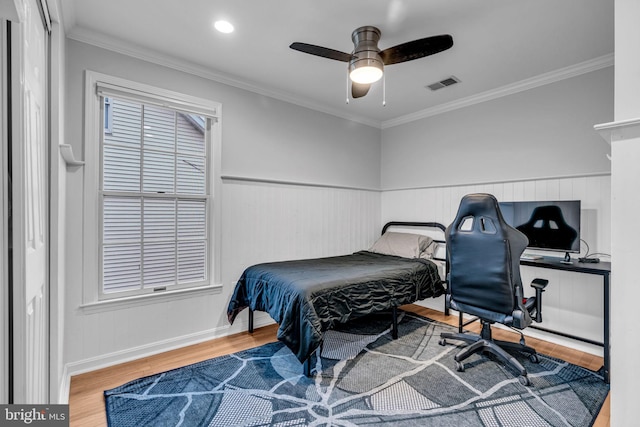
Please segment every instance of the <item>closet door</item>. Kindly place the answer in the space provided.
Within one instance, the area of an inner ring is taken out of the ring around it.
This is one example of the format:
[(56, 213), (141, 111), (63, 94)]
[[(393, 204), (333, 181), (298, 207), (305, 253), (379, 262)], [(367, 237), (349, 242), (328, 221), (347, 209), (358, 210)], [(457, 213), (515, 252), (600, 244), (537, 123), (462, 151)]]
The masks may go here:
[(48, 190), (48, 116), (47, 105), (48, 35), (39, 0), (21, 0), (22, 18), (20, 23), (11, 22), (11, 85), (12, 97), (11, 112), (12, 132), (11, 136), (12, 190), (13, 268), (11, 280), (13, 304), (13, 403), (48, 403), (48, 379), (49, 375), (48, 346), (49, 335), (48, 328), (48, 270), (49, 246), (48, 229), (49, 217)]

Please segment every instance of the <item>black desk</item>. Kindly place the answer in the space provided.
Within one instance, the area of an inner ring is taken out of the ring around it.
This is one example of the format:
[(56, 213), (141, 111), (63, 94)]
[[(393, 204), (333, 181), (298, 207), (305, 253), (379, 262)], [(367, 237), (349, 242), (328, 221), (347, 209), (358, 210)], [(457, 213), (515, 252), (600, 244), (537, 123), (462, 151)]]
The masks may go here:
[(603, 343), (532, 325), (528, 327), (548, 332), (600, 346), (604, 347), (604, 366), (600, 369), (606, 383), (609, 383), (610, 369), (610, 345), (609, 336), (610, 306), (610, 282), (611, 262), (587, 263), (581, 263), (574, 259), (572, 264), (563, 263), (561, 258), (543, 257), (545, 258), (535, 260), (521, 259), (520, 264), (527, 266), (567, 271), (571, 272), (598, 275), (603, 276), (604, 306), (604, 341)]

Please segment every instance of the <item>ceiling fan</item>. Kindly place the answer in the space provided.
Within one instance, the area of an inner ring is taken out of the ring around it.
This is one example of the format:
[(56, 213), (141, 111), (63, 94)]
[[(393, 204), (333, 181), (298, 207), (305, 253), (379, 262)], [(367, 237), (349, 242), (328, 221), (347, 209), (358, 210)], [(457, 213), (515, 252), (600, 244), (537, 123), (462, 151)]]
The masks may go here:
[(453, 46), (453, 38), (449, 35), (439, 35), (407, 42), (381, 51), (377, 45), (382, 32), (374, 26), (362, 26), (353, 31), (352, 38), (354, 49), (352, 53), (347, 53), (324, 47), (298, 42), (292, 43), (289, 48), (305, 53), (349, 63), (349, 75), (351, 82), (352, 98), (364, 97), (368, 92), (371, 84), (382, 78), (384, 65), (390, 65), (417, 59), (444, 51)]

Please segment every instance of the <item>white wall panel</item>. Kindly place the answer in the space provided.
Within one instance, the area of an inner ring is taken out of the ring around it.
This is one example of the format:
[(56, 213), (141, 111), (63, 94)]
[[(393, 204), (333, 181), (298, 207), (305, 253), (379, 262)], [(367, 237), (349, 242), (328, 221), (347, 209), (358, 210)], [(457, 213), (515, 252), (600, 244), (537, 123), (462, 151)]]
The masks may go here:
[[(582, 200), (581, 236), (588, 244), (592, 252), (603, 252), (610, 253), (611, 183), (609, 174), (603, 176), (509, 182), (503, 183), (477, 184), (388, 191), (382, 192), (382, 222), (399, 218), (407, 220), (433, 220), (448, 225), (454, 218), (461, 198), (466, 194), (476, 192), (491, 193), (500, 201), (547, 200)], [(587, 248), (583, 244), (583, 251)]]
[[(247, 266), (257, 263), (348, 254), (370, 247), (380, 233), (380, 193), (375, 191), (270, 183), (257, 183), (228, 179), (223, 187), (224, 204), (223, 209), (223, 268), (222, 275), (227, 295), (224, 306), (219, 309), (226, 319), (226, 303), (236, 281)], [(232, 331), (246, 329), (247, 316), (243, 313), (237, 319)], [(259, 312), (256, 316), (256, 325), (272, 321), (267, 316)]]
[[(461, 199), (465, 194), (477, 192), (491, 193), (500, 201), (549, 200), (581, 200), (581, 238), (587, 242), (591, 252), (611, 253), (611, 175), (595, 176), (470, 185), (448, 186), (382, 192), (382, 221), (397, 220), (436, 221), (448, 225), (453, 221)], [(590, 275), (527, 267), (522, 270), (525, 287), (535, 277), (547, 278), (550, 282), (543, 298), (544, 327), (599, 341), (603, 341), (603, 292), (602, 277)], [(421, 304), (442, 311), (443, 297), (433, 300), (426, 300)], [(576, 342), (570, 342), (543, 333), (544, 338), (575, 346)], [(600, 353), (599, 347), (580, 346), (583, 350)], [(534, 251), (548, 256), (562, 256), (562, 253), (554, 252)], [(586, 247), (583, 242), (581, 256), (585, 255)], [(609, 257), (601, 256), (602, 260), (609, 261)]]
[(230, 180), (224, 185), (223, 228), (223, 276), (228, 280), (235, 280), (246, 266), (254, 263), (345, 254), (369, 247), (380, 233), (380, 193), (374, 191), (341, 189), (261, 183), (250, 183)]
[[(76, 337), (68, 343), (68, 367), (71, 374), (90, 370), (210, 338), (246, 329), (246, 314), (241, 314), (231, 328), (226, 317), (226, 308), (235, 283), (245, 268), (256, 263), (272, 261), (347, 254), (369, 247), (380, 234), (380, 193), (376, 191), (346, 189), (315, 186), (272, 184), (227, 180), (222, 188), (222, 271), (223, 289), (221, 293), (182, 298), (156, 303), (148, 303), (106, 311), (92, 311), (74, 310), (69, 321), (68, 336)], [(256, 325), (272, 321), (265, 315), (256, 316)], [(73, 299), (80, 300), (76, 293)]]

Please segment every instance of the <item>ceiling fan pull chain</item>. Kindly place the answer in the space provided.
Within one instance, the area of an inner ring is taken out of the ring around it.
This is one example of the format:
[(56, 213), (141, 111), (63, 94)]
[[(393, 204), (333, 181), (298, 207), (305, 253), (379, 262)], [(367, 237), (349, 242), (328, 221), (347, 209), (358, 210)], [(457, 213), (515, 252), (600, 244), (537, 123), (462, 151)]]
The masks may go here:
[(383, 82), (383, 99), (382, 104), (384, 108), (386, 105), (386, 80), (385, 73), (382, 78)]
[(347, 69), (346, 80), (346, 103), (348, 106), (349, 102), (349, 84), (350, 82), (349, 73)]

